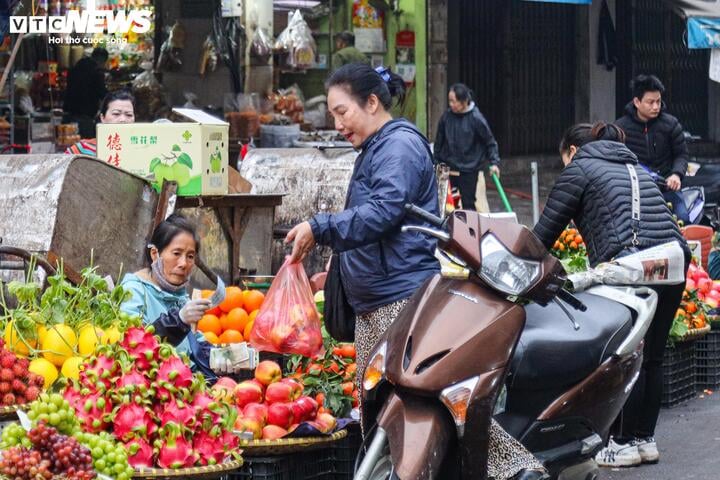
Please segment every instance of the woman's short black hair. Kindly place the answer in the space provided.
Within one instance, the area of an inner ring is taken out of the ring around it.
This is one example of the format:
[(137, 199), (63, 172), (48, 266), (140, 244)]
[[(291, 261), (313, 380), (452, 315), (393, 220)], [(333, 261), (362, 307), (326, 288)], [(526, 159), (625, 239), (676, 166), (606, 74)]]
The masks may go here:
[(365, 106), (370, 96), (375, 95), (386, 110), (392, 109), (393, 98), (397, 98), (399, 103), (404, 99), (405, 87), (402, 77), (391, 72), (389, 68), (383, 68), (379, 71), (364, 63), (349, 63), (337, 69), (326, 82), (326, 89), (335, 86), (343, 87), (354, 97), (361, 106)]
[(650, 75), (640, 74), (631, 81), (631, 86), (633, 97), (642, 100), (645, 94), (649, 92), (659, 92), (661, 95), (665, 93), (665, 88), (662, 82), (654, 75)]
[(612, 123), (596, 122), (595, 124), (585, 123), (576, 124), (566, 130), (560, 142), (559, 150), (561, 154), (569, 152), (571, 146), (579, 148), (590, 142), (601, 140), (607, 140), (625, 143), (625, 132), (618, 126)]
[(469, 102), (473, 100), (473, 93), (468, 86), (462, 83), (455, 83), (450, 87), (450, 91), (454, 93), (456, 99), (461, 102)]
[[(150, 244), (156, 247), (160, 254), (172, 241), (175, 237), (183, 233), (187, 233), (192, 236), (196, 244), (195, 248), (196, 254), (200, 251), (200, 240), (195, 227), (187, 218), (179, 214), (172, 214), (167, 219), (160, 223), (154, 231), (150, 241)], [(145, 258), (148, 264), (152, 264), (152, 258), (150, 254), (150, 248), (145, 249)]]
[(125, 90), (117, 90), (107, 94), (104, 98), (102, 102), (100, 110), (100, 114), (106, 115), (109, 108), (109, 104), (115, 101), (131, 101), (134, 110), (135, 106), (135, 97), (129, 91)]

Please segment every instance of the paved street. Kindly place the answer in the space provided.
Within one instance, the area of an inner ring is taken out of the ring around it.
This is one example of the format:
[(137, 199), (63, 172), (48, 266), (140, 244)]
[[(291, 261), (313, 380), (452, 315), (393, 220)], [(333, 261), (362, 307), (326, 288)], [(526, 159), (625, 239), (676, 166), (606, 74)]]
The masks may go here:
[(720, 406), (720, 390), (714, 394), (692, 400), (685, 404), (669, 409), (662, 409), (656, 433), (661, 459), (659, 464), (627, 469), (602, 470), (600, 480), (715, 480), (720, 479)]

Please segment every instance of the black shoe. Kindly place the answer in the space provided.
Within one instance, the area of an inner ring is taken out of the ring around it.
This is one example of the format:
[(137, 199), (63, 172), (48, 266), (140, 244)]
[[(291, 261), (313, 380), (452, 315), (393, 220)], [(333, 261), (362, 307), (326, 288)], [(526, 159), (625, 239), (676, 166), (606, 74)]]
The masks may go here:
[(510, 479), (513, 480), (549, 480), (550, 476), (546, 472), (545, 470), (533, 470), (523, 469)]

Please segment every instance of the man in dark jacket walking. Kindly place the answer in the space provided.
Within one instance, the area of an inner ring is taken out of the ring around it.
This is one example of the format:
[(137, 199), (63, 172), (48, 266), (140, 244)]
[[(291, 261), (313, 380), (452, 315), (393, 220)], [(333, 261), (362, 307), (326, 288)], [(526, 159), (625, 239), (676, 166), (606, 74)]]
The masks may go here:
[(668, 190), (664, 195), (667, 200), (673, 203), (676, 212), (680, 218), (687, 216), (679, 194), (675, 193), (679, 191), (688, 166), (688, 151), (683, 132), (683, 128), (678, 119), (666, 112), (662, 98), (665, 88), (659, 79), (653, 75), (639, 75), (632, 81), (633, 100), (625, 107), (625, 115), (617, 120), (616, 124), (624, 130), (626, 135), (626, 145), (638, 158), (641, 165), (665, 181)]

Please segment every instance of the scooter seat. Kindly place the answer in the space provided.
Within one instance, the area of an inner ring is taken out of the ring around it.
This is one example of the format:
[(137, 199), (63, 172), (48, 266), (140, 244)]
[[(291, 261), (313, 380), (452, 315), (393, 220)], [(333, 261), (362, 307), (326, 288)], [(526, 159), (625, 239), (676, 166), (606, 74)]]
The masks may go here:
[(585, 293), (577, 295), (587, 307), (585, 313), (566, 307), (581, 328), (576, 330), (565, 312), (555, 302), (543, 307), (537, 304), (526, 305), (526, 324), (521, 336), (511, 363), (508, 385), (510, 389), (525, 389), (529, 390), (546, 389), (574, 385), (588, 375), (607, 359), (626, 337), (632, 327), (633, 319), (630, 309), (623, 305), (603, 297)]

